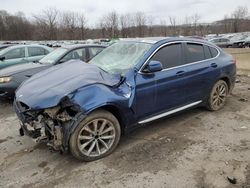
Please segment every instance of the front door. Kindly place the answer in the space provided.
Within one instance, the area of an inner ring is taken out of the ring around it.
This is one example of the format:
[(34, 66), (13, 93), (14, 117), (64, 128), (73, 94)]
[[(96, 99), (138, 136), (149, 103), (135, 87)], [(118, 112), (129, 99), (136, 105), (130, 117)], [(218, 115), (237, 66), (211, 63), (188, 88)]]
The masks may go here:
[(179, 107), (186, 104), (186, 87), (188, 80), (185, 74), (185, 68), (182, 67), (184, 59), (183, 56), (183, 47), (182, 43), (174, 43), (166, 46), (157, 51), (152, 57), (149, 61), (152, 60), (160, 61), (163, 66), (163, 70), (158, 72), (152, 73), (142, 73), (137, 75), (136, 80), (136, 96), (137, 116), (139, 121), (170, 111)]

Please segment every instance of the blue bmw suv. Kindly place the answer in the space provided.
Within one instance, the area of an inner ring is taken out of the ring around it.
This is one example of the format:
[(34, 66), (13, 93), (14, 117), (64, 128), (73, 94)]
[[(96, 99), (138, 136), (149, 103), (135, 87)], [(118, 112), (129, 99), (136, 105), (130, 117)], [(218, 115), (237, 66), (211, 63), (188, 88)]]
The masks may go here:
[(225, 105), (227, 96), (234, 87), (236, 75), (236, 64), (232, 57), (216, 46), (206, 41), (187, 38), (167, 38), (163, 39), (142, 39), (118, 42), (105, 49), (91, 60), (89, 64), (74, 60), (51, 68), (35, 75), (21, 85), (16, 93), (14, 108), (21, 122), (20, 135), (25, 134), (33, 138), (38, 142), (45, 142), (55, 149), (63, 152), (70, 151), (77, 158), (84, 161), (92, 161), (105, 157), (114, 151), (118, 144), (122, 133), (126, 132), (138, 126), (181, 111), (199, 106), (205, 106), (212, 111), (220, 110)]

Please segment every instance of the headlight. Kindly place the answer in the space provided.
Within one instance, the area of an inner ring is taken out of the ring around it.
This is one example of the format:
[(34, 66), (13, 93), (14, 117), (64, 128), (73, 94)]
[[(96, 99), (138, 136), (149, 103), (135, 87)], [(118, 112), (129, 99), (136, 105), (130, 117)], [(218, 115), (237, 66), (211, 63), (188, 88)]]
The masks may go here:
[(0, 83), (6, 83), (11, 81), (12, 77), (0, 77)]

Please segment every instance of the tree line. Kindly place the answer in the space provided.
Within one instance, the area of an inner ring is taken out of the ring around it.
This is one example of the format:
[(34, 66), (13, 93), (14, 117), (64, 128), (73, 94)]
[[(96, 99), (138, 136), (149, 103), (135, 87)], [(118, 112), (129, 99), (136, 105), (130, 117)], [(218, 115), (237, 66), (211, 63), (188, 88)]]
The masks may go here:
[(28, 19), (22, 11), (15, 14), (11, 14), (4, 10), (0, 10), (0, 40), (79, 40), (103, 38), (113, 38), (124, 37), (122, 38), (165, 36), (171, 36), (186, 35), (184, 36), (198, 35), (202, 36), (213, 33), (214, 34), (250, 31), (250, 20), (247, 7), (243, 6), (239, 6), (229, 15), (225, 15), (224, 19), (219, 21), (207, 24), (201, 23), (201, 16), (198, 14), (194, 14), (181, 19), (171, 16), (166, 20), (155, 18), (152, 16), (147, 15), (143, 12), (139, 12), (123, 14), (119, 14), (115, 11), (110, 12), (102, 16), (94, 28), (87, 25), (92, 21), (87, 19), (84, 13), (80, 13), (69, 11), (60, 11), (55, 8), (48, 8), (44, 10), (39, 14), (34, 15)]

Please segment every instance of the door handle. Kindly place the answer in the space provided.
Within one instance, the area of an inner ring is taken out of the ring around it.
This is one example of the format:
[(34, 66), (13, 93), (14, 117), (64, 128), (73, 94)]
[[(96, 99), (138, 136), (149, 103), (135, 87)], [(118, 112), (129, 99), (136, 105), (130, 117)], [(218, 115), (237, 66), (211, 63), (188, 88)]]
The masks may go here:
[(185, 71), (179, 71), (175, 74), (178, 76), (183, 76), (185, 73)]
[(219, 66), (215, 63), (213, 63), (212, 62), (211, 67), (215, 68)]

